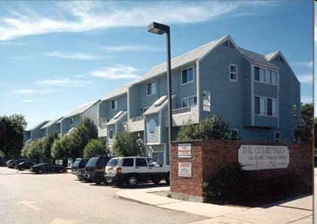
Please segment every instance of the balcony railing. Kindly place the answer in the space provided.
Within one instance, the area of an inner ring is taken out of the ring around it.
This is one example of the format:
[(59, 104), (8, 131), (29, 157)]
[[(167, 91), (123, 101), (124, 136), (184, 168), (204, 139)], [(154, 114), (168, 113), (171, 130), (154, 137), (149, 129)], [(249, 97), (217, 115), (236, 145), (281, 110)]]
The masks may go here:
[(99, 118), (99, 127), (102, 128), (106, 128), (106, 123), (107, 125), (108, 119), (106, 118)]
[(192, 107), (190, 106), (186, 107), (185, 107), (174, 109), (172, 110), (172, 114), (178, 114), (183, 113), (190, 112)]

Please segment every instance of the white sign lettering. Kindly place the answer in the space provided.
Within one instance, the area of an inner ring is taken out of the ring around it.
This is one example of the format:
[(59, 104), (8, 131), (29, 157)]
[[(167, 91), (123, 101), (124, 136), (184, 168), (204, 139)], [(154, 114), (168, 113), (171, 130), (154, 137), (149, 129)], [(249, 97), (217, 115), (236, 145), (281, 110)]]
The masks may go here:
[(179, 144), (178, 147), (178, 158), (191, 158), (192, 154), (191, 156), (191, 144)]
[(243, 170), (255, 170), (276, 169), (286, 168), (289, 164), (289, 149), (285, 146), (278, 146), (256, 145), (242, 145), (239, 149), (238, 156), (238, 160), (241, 165)]
[(179, 162), (178, 167), (178, 176), (181, 177), (192, 177), (192, 163), (190, 162)]

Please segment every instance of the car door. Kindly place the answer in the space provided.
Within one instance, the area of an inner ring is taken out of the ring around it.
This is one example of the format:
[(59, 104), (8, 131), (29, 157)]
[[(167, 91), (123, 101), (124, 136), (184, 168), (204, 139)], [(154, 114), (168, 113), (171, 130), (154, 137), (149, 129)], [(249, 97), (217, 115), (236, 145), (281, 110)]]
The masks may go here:
[(147, 159), (149, 166), (149, 174), (151, 177), (152, 178), (157, 178), (162, 179), (162, 176), (163, 178), (165, 174), (162, 166), (159, 162), (152, 158), (147, 158)]
[(145, 181), (149, 180), (149, 169), (148, 164), (145, 158), (136, 158), (135, 168), (137, 173), (138, 173), (140, 180), (141, 181)]

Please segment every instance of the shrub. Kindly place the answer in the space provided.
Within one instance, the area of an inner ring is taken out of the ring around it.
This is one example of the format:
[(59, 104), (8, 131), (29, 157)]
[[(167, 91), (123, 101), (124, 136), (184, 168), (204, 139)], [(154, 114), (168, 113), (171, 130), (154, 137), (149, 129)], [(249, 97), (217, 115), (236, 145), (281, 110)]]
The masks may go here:
[(85, 146), (84, 151), (84, 158), (90, 158), (95, 156), (99, 156), (107, 154), (108, 152), (105, 141), (101, 139), (93, 139), (88, 142), (89, 143)]

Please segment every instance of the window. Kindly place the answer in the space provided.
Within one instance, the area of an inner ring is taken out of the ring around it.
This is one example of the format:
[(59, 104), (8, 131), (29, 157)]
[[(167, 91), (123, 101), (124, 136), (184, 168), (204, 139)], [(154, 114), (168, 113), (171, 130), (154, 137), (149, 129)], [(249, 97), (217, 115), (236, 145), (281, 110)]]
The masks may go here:
[(112, 139), (113, 137), (113, 130), (110, 130), (109, 133), (109, 138)]
[(190, 69), (183, 70), (182, 73), (182, 84), (186, 84), (194, 81), (194, 72), (193, 68), (188, 68)]
[(134, 160), (133, 162), (133, 160), (135, 159), (131, 158), (125, 158), (124, 160), (123, 158), (122, 166), (125, 167), (133, 167)]
[(118, 166), (118, 159), (116, 158), (112, 158), (107, 165), (108, 166), (109, 166), (113, 167)]
[(118, 106), (118, 101), (116, 100), (112, 100), (111, 102), (111, 106), (112, 110), (116, 110)]
[(147, 95), (152, 95), (156, 93), (156, 83), (154, 82), (150, 83), (148, 83), (146, 87), (146, 91)]
[(147, 158), (148, 163), (151, 168), (151, 166), (154, 167), (161, 167), (161, 164), (157, 161), (151, 158)]
[(254, 113), (257, 115), (261, 115), (277, 117), (277, 99), (270, 98), (264, 97), (255, 96), (254, 99)]
[(275, 131), (274, 136), (274, 141), (276, 142), (280, 142), (280, 139), (281, 135), (279, 131)]
[(230, 81), (237, 81), (238, 79), (238, 66), (233, 64), (230, 64), (229, 67), (229, 77)]
[(260, 82), (275, 85), (277, 85), (278, 81), (277, 71), (270, 70), (268, 69), (260, 68), (256, 66), (254, 66), (254, 80)]
[(182, 107), (184, 107), (195, 106), (197, 103), (197, 97), (195, 96), (190, 96), (192, 97), (183, 98), (182, 101)]
[(267, 99), (267, 115), (272, 116), (272, 99)]
[(271, 83), (271, 70), (266, 70), (265, 81), (267, 83)]
[(147, 163), (145, 159), (143, 158), (136, 158), (136, 167), (147, 167)]
[(260, 81), (260, 71), (259, 67), (254, 67), (254, 80), (259, 81)]

